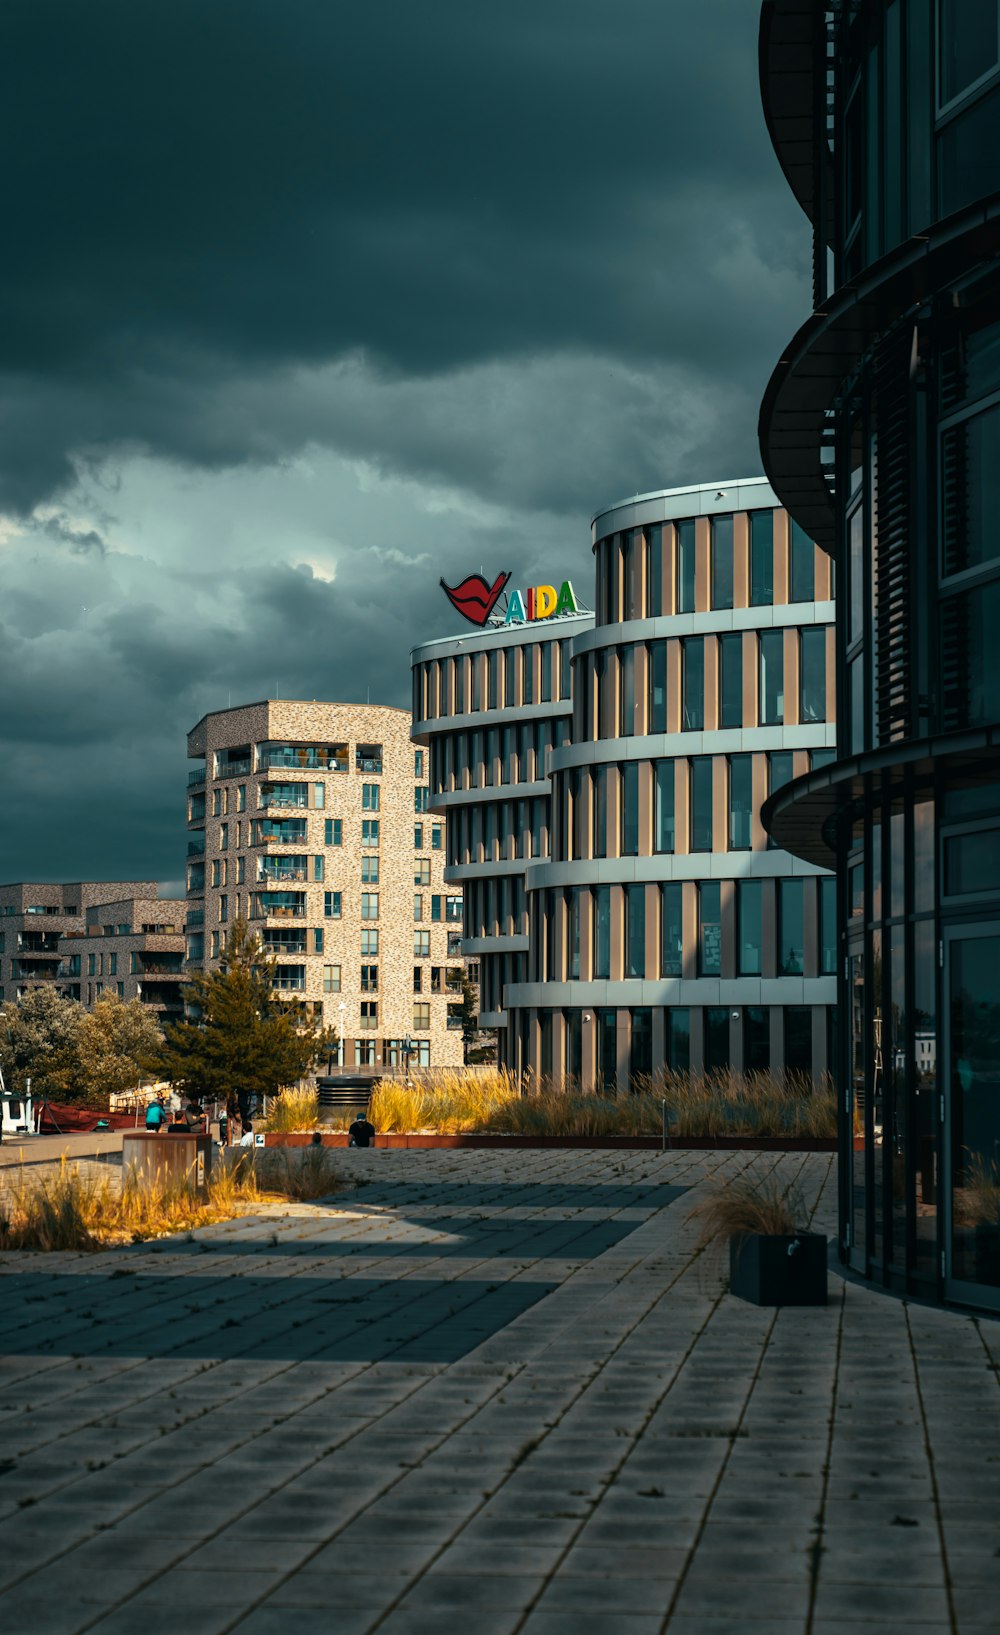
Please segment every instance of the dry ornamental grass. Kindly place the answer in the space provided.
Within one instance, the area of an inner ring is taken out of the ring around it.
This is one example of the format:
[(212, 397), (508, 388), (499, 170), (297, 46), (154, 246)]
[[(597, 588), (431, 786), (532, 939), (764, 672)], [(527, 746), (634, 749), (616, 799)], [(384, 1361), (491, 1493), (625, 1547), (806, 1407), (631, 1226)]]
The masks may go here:
[(729, 1071), (709, 1076), (694, 1076), (666, 1070), (641, 1078), (636, 1092), (618, 1097), (581, 1091), (573, 1082), (524, 1080), (502, 1068), (469, 1075), (459, 1070), (431, 1072), (408, 1087), (396, 1080), (379, 1081), (374, 1088), (368, 1112), (378, 1131), (487, 1132), (569, 1136), (658, 1135), (662, 1127), (664, 1098), (667, 1103), (670, 1133), (682, 1136), (774, 1136), (833, 1137), (836, 1133), (836, 1104), (832, 1081), (826, 1079), (816, 1087), (806, 1075), (760, 1073), (743, 1075)]

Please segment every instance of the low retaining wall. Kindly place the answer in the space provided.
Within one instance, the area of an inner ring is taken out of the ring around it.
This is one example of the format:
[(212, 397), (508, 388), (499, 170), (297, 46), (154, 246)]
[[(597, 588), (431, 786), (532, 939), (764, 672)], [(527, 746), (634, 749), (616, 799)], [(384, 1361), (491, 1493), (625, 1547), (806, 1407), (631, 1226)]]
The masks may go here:
[[(564, 1148), (621, 1150), (632, 1149), (660, 1150), (663, 1144), (661, 1136), (554, 1136), (489, 1133), (378, 1133), (373, 1146), (385, 1149), (497, 1149), (506, 1151), (539, 1148)], [(802, 1137), (676, 1136), (669, 1139), (668, 1145), (671, 1150), (735, 1150), (836, 1153), (836, 1139)], [(266, 1147), (303, 1147), (314, 1143), (309, 1133), (266, 1134)], [(343, 1148), (348, 1146), (347, 1131), (321, 1132), (321, 1143), (324, 1147)]]

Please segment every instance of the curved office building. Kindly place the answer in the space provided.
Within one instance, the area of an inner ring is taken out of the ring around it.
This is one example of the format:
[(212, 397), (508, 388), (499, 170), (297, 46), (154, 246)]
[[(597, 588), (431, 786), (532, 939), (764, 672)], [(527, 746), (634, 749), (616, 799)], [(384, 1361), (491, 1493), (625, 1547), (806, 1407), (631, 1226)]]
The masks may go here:
[(834, 916), (833, 881), (815, 867), (769, 846), (758, 813), (769, 792), (833, 755), (832, 618), (828, 559), (789, 523), (765, 480), (658, 492), (610, 509), (594, 520), (597, 615), (513, 624), (422, 646), (413, 653), (415, 737), (430, 744), (432, 802), (448, 816), (447, 878), (465, 892), (465, 954), (482, 962), (482, 1023), (499, 1028), (499, 1059), (514, 1068), (620, 1090), (664, 1062), (680, 1069), (794, 1069), (820, 1076), (830, 1060)]
[(767, 388), (759, 424), (765, 465), (779, 499), (838, 564), (837, 679), (841, 724), (836, 762), (782, 789), (769, 803), (765, 818), (778, 842), (814, 863), (838, 867), (841, 1037), (843, 1253), (858, 1271), (892, 1286), (993, 1307), (1000, 1304), (1000, 554), (996, 526), (1000, 448), (1000, 34), (996, 7), (948, 0), (861, 0), (852, 6), (770, 0), (761, 18), (761, 81), (768, 126), (786, 177), (814, 227), (814, 313), (790, 343)]
[(595, 626), (573, 640), (573, 740), (553, 752), (550, 855), (528, 867), (528, 979), (505, 988), (511, 1061), (619, 1091), (663, 1063), (682, 1070), (794, 1068), (818, 1075), (827, 1067), (832, 1001), (833, 881), (768, 844), (758, 816), (767, 792), (832, 755), (832, 619), (827, 558), (789, 524), (764, 479), (657, 492), (614, 507), (594, 519)]
[(571, 728), (571, 654), (573, 633), (590, 628), (593, 615), (562, 616), (556, 619), (494, 628), (426, 643), (412, 653), (414, 740), (430, 746), (430, 785), (433, 810), (447, 815), (445, 882), (462, 887), (464, 895), (464, 955), (480, 962), (480, 1025), (498, 1029), (498, 1060), (508, 1061), (504, 985), (525, 979), (528, 943), (525, 874), (531, 860), (548, 855), (550, 813), (548, 764), (553, 750), (568, 741)]

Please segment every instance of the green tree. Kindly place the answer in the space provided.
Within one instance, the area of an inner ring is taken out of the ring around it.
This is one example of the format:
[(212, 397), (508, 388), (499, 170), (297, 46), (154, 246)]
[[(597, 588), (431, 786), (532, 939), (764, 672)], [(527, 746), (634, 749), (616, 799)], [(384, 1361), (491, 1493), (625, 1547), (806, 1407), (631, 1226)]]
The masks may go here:
[(224, 1099), (233, 1093), (272, 1094), (303, 1077), (316, 1057), (329, 1047), (329, 1036), (318, 1019), (305, 1016), (276, 997), (272, 985), (275, 963), (264, 953), (260, 940), (242, 919), (235, 920), (217, 969), (194, 976), (185, 993), (192, 1014), (187, 1020), (169, 1026), (158, 1063), (160, 1074), (191, 1093), (207, 1099)]
[(465, 1065), (491, 1063), (495, 1061), (497, 1039), (495, 1030), (482, 1030), (479, 1025), (480, 996), (478, 987), (470, 978), (466, 969), (462, 978), (462, 1026)]
[(76, 1090), (78, 1073), (78, 1044), (84, 1012), (77, 1002), (64, 998), (51, 988), (30, 989), (19, 1002), (9, 1002), (0, 1007), (0, 1063), (8, 1089), (24, 1095), (30, 1077), (33, 1094), (58, 1099), (72, 1098)]
[(92, 1010), (83, 1016), (78, 1039), (78, 1072), (81, 1097), (89, 1102), (104, 1105), (112, 1092), (121, 1093), (135, 1088), (155, 1070), (163, 1044), (163, 1036), (152, 1014), (139, 1000), (125, 1002), (113, 993), (104, 993), (96, 1000)]

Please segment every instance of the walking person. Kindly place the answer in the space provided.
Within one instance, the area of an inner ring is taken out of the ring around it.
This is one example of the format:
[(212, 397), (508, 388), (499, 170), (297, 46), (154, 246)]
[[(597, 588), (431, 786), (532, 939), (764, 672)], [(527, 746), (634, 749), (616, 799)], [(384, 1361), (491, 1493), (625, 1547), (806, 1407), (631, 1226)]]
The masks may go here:
[(147, 1104), (145, 1119), (145, 1125), (147, 1133), (159, 1134), (167, 1117), (163, 1102), (159, 1097), (155, 1097), (151, 1102)]
[(229, 1145), (229, 1119), (227, 1103), (223, 1102), (218, 1110), (219, 1146), (224, 1149)]

